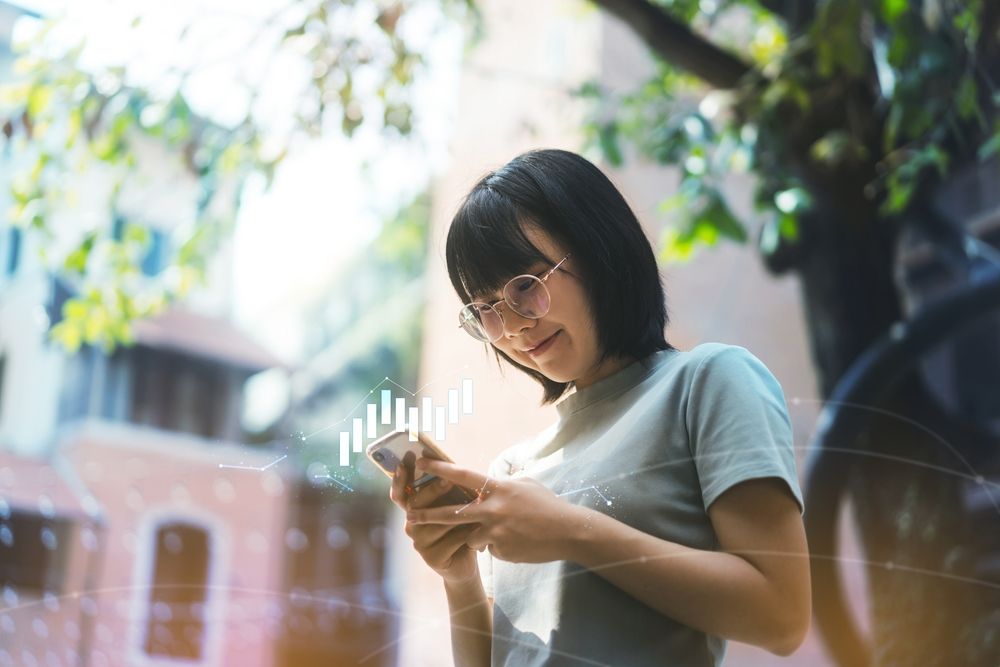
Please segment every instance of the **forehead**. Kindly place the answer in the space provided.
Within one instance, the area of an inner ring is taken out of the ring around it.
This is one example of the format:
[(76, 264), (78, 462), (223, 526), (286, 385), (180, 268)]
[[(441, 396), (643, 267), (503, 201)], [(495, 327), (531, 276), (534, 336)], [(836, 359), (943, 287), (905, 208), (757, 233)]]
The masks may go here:
[[(523, 233), (533, 246), (545, 256), (547, 260), (539, 259), (521, 271), (512, 270), (507, 278), (513, 278), (516, 274), (531, 273), (537, 274), (550, 268), (565, 256), (566, 252), (561, 244), (543, 230), (533, 225), (528, 224), (523, 227)], [(502, 285), (489, 292), (485, 292), (472, 295), (476, 300), (488, 302), (496, 301), (501, 299)]]
[(550, 259), (554, 264), (566, 254), (565, 250), (559, 242), (542, 229), (534, 225), (529, 225), (524, 226), (524, 233), (534, 246)]

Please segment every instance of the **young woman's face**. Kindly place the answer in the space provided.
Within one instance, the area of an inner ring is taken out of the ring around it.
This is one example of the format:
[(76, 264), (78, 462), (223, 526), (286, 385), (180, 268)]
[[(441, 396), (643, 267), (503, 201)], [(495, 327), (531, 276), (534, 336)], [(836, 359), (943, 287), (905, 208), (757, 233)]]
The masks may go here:
[[(497, 305), (504, 323), (503, 335), (492, 344), (522, 366), (536, 370), (551, 380), (558, 382), (575, 382), (577, 388), (581, 389), (613, 373), (629, 363), (631, 359), (607, 359), (599, 365), (600, 352), (595, 324), (586, 293), (581, 281), (576, 258), (572, 256), (544, 282), (552, 298), (547, 314), (537, 319), (526, 318), (515, 313), (503, 301)], [(533, 226), (527, 226), (525, 232), (531, 243), (553, 261), (532, 266), (525, 272), (541, 277), (567, 254), (568, 250), (545, 232)], [(491, 304), (501, 298), (499, 291), (484, 300)]]

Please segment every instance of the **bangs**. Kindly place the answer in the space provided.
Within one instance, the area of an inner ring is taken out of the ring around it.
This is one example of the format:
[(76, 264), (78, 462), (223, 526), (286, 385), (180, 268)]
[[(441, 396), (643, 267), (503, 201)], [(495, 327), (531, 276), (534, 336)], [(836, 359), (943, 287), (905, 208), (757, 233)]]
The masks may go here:
[(450, 280), (454, 288), (466, 302), (484, 300), (501, 289), (511, 277), (525, 272), (538, 263), (549, 263), (555, 261), (536, 248), (524, 233), (524, 226), (534, 224), (528, 214), (522, 211), (505, 196), (488, 187), (474, 189), (453, 219), (446, 242), (446, 256)]

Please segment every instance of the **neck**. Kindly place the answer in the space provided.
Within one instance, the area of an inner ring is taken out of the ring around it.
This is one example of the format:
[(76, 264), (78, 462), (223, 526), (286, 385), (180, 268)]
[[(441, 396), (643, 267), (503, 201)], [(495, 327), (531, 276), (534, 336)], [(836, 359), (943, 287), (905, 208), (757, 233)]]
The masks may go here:
[(632, 363), (635, 359), (627, 356), (623, 357), (607, 358), (600, 364), (583, 378), (577, 380), (573, 383), (577, 390), (583, 389), (599, 381), (612, 375)]

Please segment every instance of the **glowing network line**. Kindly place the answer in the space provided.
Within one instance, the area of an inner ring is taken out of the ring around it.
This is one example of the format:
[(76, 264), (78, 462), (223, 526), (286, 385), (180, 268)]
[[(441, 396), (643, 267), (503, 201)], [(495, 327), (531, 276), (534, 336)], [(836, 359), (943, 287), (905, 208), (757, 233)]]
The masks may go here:
[(605, 496), (601, 492), (596, 486), (589, 486), (584, 488), (578, 489), (557, 494), (558, 497), (561, 497), (584, 492), (591, 490), (595, 491), (605, 502), (606, 506), (610, 506), (614, 503)]
[(322, 475), (314, 475), (313, 478), (315, 480), (327, 480), (331, 481), (350, 492), (353, 492), (353, 488), (348, 485), (340, 480), (328, 474)]
[(218, 464), (219, 469), (233, 469), (250, 470), (260, 472), (265, 471), (288, 457), (286, 454), (266, 465), (262, 467), (254, 466), (240, 465)]

